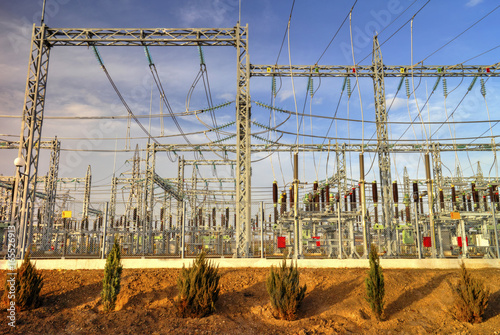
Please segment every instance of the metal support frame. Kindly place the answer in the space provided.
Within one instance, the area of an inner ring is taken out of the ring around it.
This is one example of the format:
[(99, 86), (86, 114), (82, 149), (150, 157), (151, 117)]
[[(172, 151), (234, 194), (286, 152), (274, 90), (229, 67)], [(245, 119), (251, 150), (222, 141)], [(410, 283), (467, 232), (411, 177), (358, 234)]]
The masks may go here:
[(91, 178), (92, 180), (91, 171), (91, 166), (89, 165), (87, 169), (85, 180), (85, 184), (84, 195), (82, 213), (82, 218), (83, 220), (87, 220), (88, 218), (90, 202), (91, 188)]
[(251, 148), (250, 140), (251, 138), (251, 128), (250, 123), (251, 115), (250, 94), (249, 90), (250, 68), (250, 64), (248, 50), (248, 25), (241, 29), (238, 21), (237, 28), (236, 41), (237, 63), (237, 83), (236, 106), (236, 126), (237, 130), (236, 165), (237, 169), (236, 174), (236, 249), (235, 257), (245, 256), (246, 257), (250, 256), (251, 224)]
[(42, 246), (43, 250), (48, 250), (50, 240), (49, 239), (50, 234), (53, 227), (54, 219), (54, 215), (56, 199), (57, 189), (57, 183), (59, 167), (60, 149), (60, 142), (55, 138), (52, 144), (52, 148), (49, 171), (46, 178), (45, 189), (45, 193), (47, 196), (43, 208), (44, 208), (43, 215), (43, 229)]
[(16, 171), (15, 204), (19, 199), (21, 203), (20, 217), (11, 219), (19, 222), (20, 255), (23, 256), (26, 245), (28, 226), (31, 222), (35, 197), (36, 182), (41, 133), (50, 48), (54, 46), (195, 46), (232, 46), (236, 48), (237, 56), (237, 85), (236, 108), (237, 144), (236, 206), (237, 210), (236, 226), (242, 230), (238, 239), (237, 254), (249, 255), (251, 200), (250, 189), (251, 185), (250, 170), (250, 95), (249, 90), (250, 64), (248, 52), (248, 25), (242, 26), (238, 23), (234, 28), (184, 28), (180, 29), (170, 28), (137, 29), (69, 28), (50, 28), (43, 24), (39, 27), (34, 25), (33, 30), (28, 77), (27, 82), (20, 143), (19, 156), (25, 158), (26, 164), (23, 171)]
[(14, 197), (13, 204), (17, 207), (19, 201), (20, 211), (12, 210), (13, 215), (12, 220), (20, 225), (16, 227), (18, 234), (18, 257), (23, 258), (26, 250), (29, 246), (29, 231), (31, 231), (33, 223), (33, 214), (35, 201), (36, 183), (38, 169), (39, 155), (47, 79), (48, 71), (50, 47), (46, 40), (47, 28), (44, 23), (41, 27), (33, 26), (24, 105), (18, 157), (24, 159), (25, 166), (16, 168), (16, 180), (14, 190)]
[(392, 248), (391, 244), (392, 240), (392, 218), (393, 216), (391, 202), (391, 169), (388, 138), (387, 113), (386, 107), (384, 75), (385, 74), (381, 51), (377, 36), (373, 38), (373, 55), (372, 59), (375, 105), (375, 114), (377, 133), (378, 159), (379, 171), (380, 175), (382, 210), (382, 219), (386, 229), (387, 249), (387, 255), (392, 256)]

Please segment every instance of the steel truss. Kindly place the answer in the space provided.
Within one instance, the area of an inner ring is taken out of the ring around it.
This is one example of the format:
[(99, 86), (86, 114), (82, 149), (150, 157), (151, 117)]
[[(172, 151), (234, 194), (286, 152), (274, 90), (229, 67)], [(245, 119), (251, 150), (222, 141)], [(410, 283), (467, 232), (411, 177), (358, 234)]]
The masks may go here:
[[(236, 223), (239, 233), (237, 248), (237, 255), (249, 255), (250, 211), (250, 190), (251, 186), (250, 169), (250, 114), (249, 73), (250, 65), (248, 51), (248, 25), (241, 27), (239, 23), (233, 28), (194, 28), (172, 29), (163, 28), (143, 29), (128, 29), (50, 28), (45, 25), (33, 26), (29, 66), (20, 142), (19, 155), (27, 164), (16, 172), (15, 205), (19, 199), (21, 209), (18, 217), (12, 217), (18, 224), (19, 254), (22, 258), (27, 247), (27, 238), (34, 206), (38, 163), (49, 60), (50, 49), (55, 46), (221, 46), (231, 46), (236, 48), (237, 56), (237, 65), (236, 123), (238, 144), (236, 164), (237, 168), (236, 178), (237, 182), (237, 219)], [(145, 202), (151, 201), (145, 196)], [(149, 179), (153, 179), (150, 172)]]

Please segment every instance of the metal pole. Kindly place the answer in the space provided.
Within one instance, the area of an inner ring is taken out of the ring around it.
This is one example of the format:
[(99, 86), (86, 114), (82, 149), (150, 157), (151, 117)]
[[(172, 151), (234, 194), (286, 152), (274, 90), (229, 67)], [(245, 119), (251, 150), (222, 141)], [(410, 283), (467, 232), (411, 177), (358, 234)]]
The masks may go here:
[(431, 232), (431, 257), (436, 259), (436, 248), (435, 227), (433, 211), (433, 201), (432, 182), (430, 168), (430, 158), (428, 152), (425, 156), (425, 162), (426, 178), (427, 188), (429, 217)]
[(337, 207), (338, 221), (338, 253), (339, 251), (338, 258), (341, 259), (342, 259), (342, 235), (341, 216), (341, 202), (340, 189), (339, 191), (339, 195)]
[(260, 205), (260, 206), (261, 226), (261, 258), (264, 258), (264, 223), (265, 219), (264, 214), (264, 204), (261, 200)]
[(418, 197), (416, 201), (414, 201), (415, 218), (416, 236), (417, 250), (418, 254), (418, 258), (421, 259), (422, 258), (422, 254), (420, 238), (419, 226), (418, 219)]
[(102, 259), (106, 258), (106, 244), (107, 234), (108, 216), (108, 208), (109, 202), (106, 202), (105, 205), (104, 221), (103, 228), (103, 240), (102, 253), (101, 257)]
[(493, 221), (493, 225), (495, 238), (496, 249), (497, 259), (500, 259), (500, 251), (499, 246), (498, 231), (496, 215), (496, 210), (495, 208), (496, 204), (492, 198), (491, 204), (492, 206)]
[(186, 210), (186, 203), (187, 202), (183, 201), (182, 210), (181, 230), (181, 258), (184, 259), (185, 255), (185, 230)]
[(299, 251), (299, 242), (300, 244), (299, 237), (300, 239), (299, 232), (299, 211), (298, 204), (299, 198), (298, 194), (299, 192), (298, 185), (299, 187), (298, 160), (298, 153), (295, 153), (294, 156), (294, 259), (300, 258)]
[(364, 245), (363, 248), (363, 259), (368, 259), (368, 240), (366, 222), (366, 204), (365, 191), (364, 168), (364, 156), (362, 152), (359, 156), (360, 172), (360, 190), (361, 202), (362, 218), (363, 240)]

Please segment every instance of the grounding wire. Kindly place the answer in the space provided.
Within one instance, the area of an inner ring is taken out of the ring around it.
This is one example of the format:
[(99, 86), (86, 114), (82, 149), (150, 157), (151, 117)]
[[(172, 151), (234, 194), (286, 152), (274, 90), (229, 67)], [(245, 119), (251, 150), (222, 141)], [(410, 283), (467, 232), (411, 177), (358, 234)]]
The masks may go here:
[(416, 64), (418, 64), (425, 62), (424, 61), (445, 47), (462, 35), (469, 30), (488, 16), (500, 7), (500, 5), (499, 5), (496, 7), (481, 18), (475, 22), (459, 34), (449, 41), (434, 51), (426, 57)]
[[(408, 20), (402, 25), (390, 36), (380, 44), (380, 48), (394, 36), (410, 22), (410, 20), (420, 13), (420, 11), (424, 9), (431, 0), (428, 0), (412, 17), (412, 18)], [(400, 15), (387, 26), (381, 31), (381, 32), (385, 30), (387, 28), (395, 21), (415, 3), (417, 1), (415, 1), (407, 7)], [(373, 51), (372, 51), (360, 61), (357, 65), (359, 64), (371, 55), (372, 55)]]
[[(316, 62), (316, 64), (318, 64), (336, 37), (347, 20), (349, 16), (352, 12), (358, 1), (359, 0), (355, 0), (355, 1), (350, 10), (344, 19), (340, 26), (337, 30), (332, 38), (322, 53), (319, 58)], [(414, 0), (416, 1), (418, 0)]]

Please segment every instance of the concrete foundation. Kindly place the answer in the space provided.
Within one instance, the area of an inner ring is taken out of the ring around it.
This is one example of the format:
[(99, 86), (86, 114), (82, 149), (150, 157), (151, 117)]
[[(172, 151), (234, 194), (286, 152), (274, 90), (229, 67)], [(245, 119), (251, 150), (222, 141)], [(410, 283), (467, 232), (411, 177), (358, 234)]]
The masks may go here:
[[(381, 259), (381, 266), (385, 269), (459, 269), (462, 260), (458, 259)], [(106, 260), (100, 259), (38, 259), (33, 261), (38, 269), (51, 270), (55, 269), (74, 270), (104, 270)], [(122, 259), (123, 268), (127, 269), (150, 268), (180, 268), (191, 265), (194, 259)], [(369, 261), (361, 259), (322, 259), (318, 260), (304, 259), (300, 259), (296, 262), (300, 268), (369, 268)], [(210, 260), (221, 268), (267, 268), (273, 265), (276, 266), (281, 263), (281, 259), (246, 259), (224, 258), (215, 258)], [(500, 260), (496, 259), (463, 259), (467, 269), (497, 268), (500, 269)], [(7, 269), (7, 260), (0, 260), (0, 269)], [(18, 261), (19, 267), (23, 261)]]

